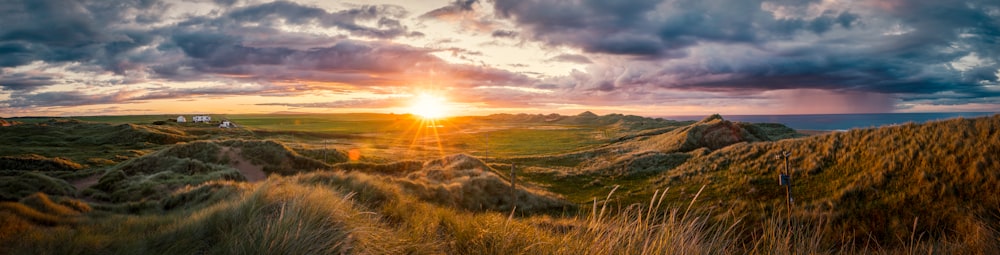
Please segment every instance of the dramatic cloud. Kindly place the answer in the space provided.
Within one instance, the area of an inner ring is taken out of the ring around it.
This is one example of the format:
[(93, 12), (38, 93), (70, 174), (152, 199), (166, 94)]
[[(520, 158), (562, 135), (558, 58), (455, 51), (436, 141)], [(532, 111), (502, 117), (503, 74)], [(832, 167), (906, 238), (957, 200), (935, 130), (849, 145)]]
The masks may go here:
[[(896, 95), (905, 99), (914, 93), (919, 95), (950, 92), (976, 97), (998, 97), (997, 74), (1000, 64), (996, 42), (1000, 33), (1000, 3), (989, 1), (942, 2), (938, 1), (861, 1), (854, 4), (838, 1), (648, 1), (580, 1), (496, 0), (494, 6), (500, 16), (513, 20), (522, 27), (522, 34), (554, 46), (570, 46), (589, 52), (623, 57), (628, 60), (596, 64), (585, 74), (575, 75), (578, 89), (606, 91), (642, 88), (662, 88), (695, 91), (763, 91), (801, 88), (834, 91)], [(970, 54), (986, 60), (967, 70), (957, 70), (954, 63)], [(562, 54), (552, 60), (568, 60)]]
[(33, 107), (41, 105), (48, 106), (75, 106), (99, 104), (118, 103), (124, 102), (130, 97), (135, 95), (136, 93), (132, 91), (123, 91), (105, 94), (89, 94), (79, 91), (71, 91), (67, 92), (46, 92), (31, 94), (24, 94), (15, 92), (13, 99), (4, 102), (11, 107), (16, 108)]
[[(227, 15), (233, 21), (242, 23), (251, 22), (278, 24), (284, 23), (300, 25), (315, 23), (331, 27), (335, 27), (349, 31), (352, 35), (386, 39), (406, 35), (408, 29), (397, 19), (407, 15), (407, 11), (401, 7), (393, 5), (367, 6), (334, 12), (328, 12), (321, 8), (305, 6), (291, 2), (279, 1), (234, 10)], [(359, 21), (372, 21), (377, 21), (374, 27), (360, 25)]]
[(77, 112), (112, 108), (108, 105), (206, 98), (240, 98), (242, 105), (279, 110), (283, 107), (339, 109), (397, 107), (399, 99), (424, 90), (446, 93), (453, 101), (488, 113), (492, 107), (539, 112), (594, 108), (648, 114), (682, 109), (697, 114), (734, 109), (745, 115), (753, 107), (765, 107), (769, 113), (808, 112), (867, 112), (932, 109), (939, 110), (1000, 109), (1000, 2), (987, 0), (938, 1), (828, 0), (633, 0), (611, 1), (573, 0), (460, 0), (404, 1), (381, 5), (368, 2), (191, 0), (12, 0), (0, 4), (0, 112), (23, 114), (56, 112), (51, 107)]
[[(0, 103), (8, 107), (38, 107), (117, 103), (141, 100), (179, 98), (203, 95), (291, 95), (306, 93), (316, 89), (338, 91), (350, 86), (404, 86), (415, 79), (432, 76), (445, 77), (449, 85), (466, 86), (480, 82), (506, 84), (514, 82), (528, 84), (531, 80), (522, 75), (498, 69), (450, 64), (433, 55), (438, 50), (416, 47), (384, 40), (415, 34), (399, 21), (409, 14), (403, 7), (391, 5), (362, 5), (335, 11), (284, 1), (237, 7), (215, 16), (193, 16), (174, 24), (144, 27), (113, 24), (139, 24), (138, 17), (130, 17), (127, 13), (151, 13), (153, 7), (167, 5), (151, 1), (140, 4), (123, 3), (114, 15), (98, 16), (107, 11), (103, 3), (69, 2), (64, 6), (58, 1), (29, 1), (0, 7), (10, 25), (0, 28), (0, 67), (18, 67), (37, 61), (52, 65), (71, 63), (92, 73), (102, 70), (128, 78), (111, 83), (218, 81), (230, 83), (241, 81), (259, 85), (250, 90), (239, 87), (183, 88), (172, 89), (150, 88), (124, 95), (116, 92), (74, 91), (29, 93), (51, 85), (87, 86), (78, 82), (62, 83), (51, 76), (19, 72), (0, 73), (1, 90), (20, 91)], [(299, 31), (288, 26), (315, 27), (345, 31), (343, 35)], [(279, 83), (340, 84), (335, 86), (312, 85), (305, 89), (288, 90)], [(143, 16), (143, 22), (156, 22), (160, 16)], [(59, 16), (54, 19), (42, 19), (43, 16)], [(371, 41), (360, 38), (380, 39)]]
[(784, 37), (803, 30), (819, 33), (828, 31), (836, 26), (849, 27), (857, 20), (857, 15), (844, 11), (831, 10), (817, 17), (807, 18), (777, 18), (761, 8), (761, 3), (757, 1), (711, 1), (691, 0), (669, 1), (647, 0), (621, 1), (557, 1), (535, 0), (496, 0), (495, 5), (496, 12), (503, 17), (511, 18), (524, 27), (533, 38), (558, 45), (567, 45), (579, 47), (589, 52), (655, 57), (684, 57), (686, 49), (704, 41), (728, 43), (759, 43), (774, 37)]
[(30, 75), (21, 73), (17, 73), (1, 77), (0, 78), (0, 90), (18, 90), (31, 91), (39, 88), (57, 83), (54, 77), (45, 75)]

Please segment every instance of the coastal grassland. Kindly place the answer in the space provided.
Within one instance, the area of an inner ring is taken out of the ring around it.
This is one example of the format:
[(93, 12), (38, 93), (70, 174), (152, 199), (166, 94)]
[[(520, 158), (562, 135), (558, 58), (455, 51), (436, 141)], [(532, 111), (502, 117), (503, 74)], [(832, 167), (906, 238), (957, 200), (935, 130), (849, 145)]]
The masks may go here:
[(492, 157), (512, 157), (534, 155), (545, 155), (561, 153), (588, 148), (606, 142), (594, 138), (594, 129), (585, 127), (571, 126), (558, 126), (548, 129), (543, 129), (528, 127), (511, 128), (487, 132), (483, 135), (488, 135), (488, 149)]
[(194, 138), (181, 130), (174, 127), (127, 124), (114, 124), (86, 122), (73, 119), (50, 119), (42, 122), (0, 127), (0, 142), (9, 145), (0, 147), (0, 168), (14, 170), (28, 170), (67, 171), (111, 164), (141, 155), (174, 143), (191, 140)]
[[(247, 160), (265, 174), (291, 175), (296, 173), (329, 168), (328, 164), (303, 156), (281, 143), (270, 140), (241, 140), (235, 139), (220, 141), (197, 141), (189, 143), (180, 143), (162, 150), (126, 161), (105, 170), (96, 185), (83, 191), (84, 195), (97, 199), (120, 203), (124, 202), (162, 199), (177, 188), (217, 180), (245, 180), (245, 176), (231, 164), (236, 160), (230, 155)], [(223, 153), (232, 150), (234, 154)]]
[[(858, 130), (802, 138), (783, 126), (728, 122), (717, 116), (683, 124), (619, 116), (514, 115), (487, 119), (467, 118), (444, 125), (441, 133), (443, 150), (407, 158), (410, 142), (367, 150), (371, 133), (347, 134), (340, 131), (295, 131), (254, 129), (225, 130), (183, 125), (105, 125), (99, 130), (137, 133), (134, 139), (162, 139), (161, 132), (191, 139), (167, 144), (127, 142), (75, 147), (80, 151), (57, 151), (59, 136), (82, 136), (65, 129), (55, 133), (28, 133), (51, 137), (34, 142), (22, 139), (26, 149), (41, 143), (55, 152), (43, 154), (21, 149), (4, 152), (23, 168), (43, 169), (0, 171), (3, 182), (23, 185), (0, 186), (4, 196), (0, 211), (0, 253), (21, 254), (129, 254), (250, 253), (329, 254), (353, 253), (370, 254), (791, 254), (987, 254), (1000, 248), (997, 163), (1000, 116)], [(773, 156), (784, 149), (793, 153), (795, 207), (789, 220), (784, 202), (784, 188), (777, 185), (777, 170), (783, 165)], [(246, 183), (232, 162), (246, 161), (272, 175), (262, 182)], [(104, 176), (91, 189), (77, 190), (70, 183), (83, 172)], [(85, 154), (106, 149), (112, 152), (136, 151), (132, 156), (99, 161)], [(517, 210), (511, 198), (509, 172), (512, 163), (517, 165)], [(490, 132), (490, 156), (483, 158), (477, 147)], [(80, 164), (82, 169), (46, 169), (65, 160)], [(347, 150), (358, 147), (365, 151), (360, 160), (349, 160)], [(19, 139), (8, 133), (0, 133), (3, 139)], [(547, 148), (538, 141), (567, 148)], [(506, 143), (494, 146), (494, 135)]]
[(283, 114), (281, 115), (225, 115), (225, 117), (241, 125), (266, 130), (301, 131), (318, 132), (329, 132), (353, 134), (368, 133), (377, 131), (388, 132), (401, 132), (410, 126), (415, 119), (412, 115), (380, 114)]
[[(787, 218), (784, 187), (777, 184), (778, 171), (783, 168), (783, 161), (774, 158), (783, 150), (793, 152), (789, 164), (794, 173), (792, 221), (798, 227), (808, 227), (821, 238), (818, 242), (838, 250), (894, 250), (912, 245), (914, 238), (923, 238), (927, 249), (974, 254), (996, 249), (1000, 242), (1000, 203), (996, 194), (1000, 194), (1000, 165), (993, 155), (1000, 155), (1000, 116), (941, 121), (924, 124), (909, 124), (873, 129), (859, 129), (816, 136), (803, 137), (778, 126), (726, 122), (713, 116), (687, 127), (648, 131), (594, 149), (562, 154), (504, 158), (495, 160), (515, 162), (521, 182), (531, 183), (563, 196), (572, 203), (583, 204), (606, 192), (609, 186), (618, 185), (619, 201), (624, 204), (640, 203), (659, 189), (671, 188), (674, 192), (667, 195), (667, 201), (691, 200), (703, 184), (707, 187), (701, 195), (714, 218), (737, 217), (748, 224), (760, 226)], [(499, 173), (509, 173), (510, 164), (492, 163)], [(745, 235), (760, 236), (764, 228), (750, 228)]]
[(667, 187), (690, 190), (700, 185), (708, 185), (703, 200), (714, 201), (716, 207), (731, 210), (730, 214), (743, 215), (747, 222), (764, 222), (772, 214), (785, 215), (785, 191), (777, 182), (777, 174), (785, 165), (774, 157), (784, 150), (793, 153), (788, 165), (793, 169), (793, 194), (795, 203), (791, 218), (800, 224), (818, 224), (823, 220), (827, 223), (822, 229), (825, 243), (843, 243), (853, 246), (873, 243), (886, 248), (905, 246), (913, 233), (961, 253), (976, 253), (996, 249), (1000, 242), (997, 235), (1000, 217), (1000, 163), (995, 159), (1000, 151), (1000, 115), (974, 119), (955, 119), (924, 124), (910, 124), (874, 129), (859, 129), (817, 136), (773, 142), (736, 144), (717, 150), (697, 153), (683, 164), (649, 179), (647, 187)]
[[(860, 252), (872, 254), (925, 253), (930, 251), (949, 252), (920, 239), (905, 247), (910, 250), (887, 250), (874, 246), (845, 249), (820, 243), (823, 233), (808, 225), (797, 225), (794, 229), (797, 238), (788, 239), (784, 223), (777, 217), (764, 223), (768, 226), (751, 239), (743, 238), (749, 225), (737, 218), (719, 221), (709, 219), (710, 212), (700, 200), (682, 201), (664, 201), (667, 191), (658, 191), (646, 203), (627, 205), (608, 203), (617, 195), (613, 191), (578, 214), (512, 214), (500, 211), (472, 211), (428, 202), (415, 196), (382, 177), (361, 172), (330, 171), (271, 178), (262, 183), (252, 184), (229, 181), (215, 181), (178, 190), (162, 202), (164, 211), (126, 214), (90, 209), (77, 201), (48, 199), (41, 195), (16, 203), (6, 202), (0, 205), (0, 227), (0, 252), (11, 254), (187, 254), (191, 253), (268, 254), (510, 254), (735, 254), (757, 253), (778, 254), (848, 254)], [(667, 207), (667, 204), (683, 204), (687, 206)]]
[(24, 171), (0, 170), (0, 201), (16, 201), (35, 193), (42, 192), (53, 195), (67, 196), (71, 196), (76, 193), (76, 189), (64, 180), (57, 178), (35, 171)]

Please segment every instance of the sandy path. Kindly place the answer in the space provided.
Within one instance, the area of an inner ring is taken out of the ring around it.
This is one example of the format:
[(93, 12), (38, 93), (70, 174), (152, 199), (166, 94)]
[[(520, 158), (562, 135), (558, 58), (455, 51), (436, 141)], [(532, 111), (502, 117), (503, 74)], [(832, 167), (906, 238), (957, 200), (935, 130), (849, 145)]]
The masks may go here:
[(257, 182), (267, 178), (266, 173), (263, 172), (263, 167), (252, 164), (250, 161), (240, 155), (240, 148), (225, 147), (224, 146), (220, 152), (220, 156), (230, 158), (228, 164), (238, 170), (244, 175), (248, 182)]
[(81, 191), (94, 185), (97, 184), (102, 175), (103, 174), (97, 174), (84, 178), (70, 181), (69, 183), (75, 187), (78, 191)]

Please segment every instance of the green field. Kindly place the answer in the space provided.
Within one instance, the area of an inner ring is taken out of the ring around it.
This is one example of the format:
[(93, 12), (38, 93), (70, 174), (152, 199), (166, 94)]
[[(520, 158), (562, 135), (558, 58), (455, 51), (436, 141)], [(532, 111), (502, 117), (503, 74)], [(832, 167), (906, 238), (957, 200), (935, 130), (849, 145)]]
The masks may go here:
[[(0, 168), (0, 253), (102, 254), (107, 253), (266, 253), (571, 254), (719, 254), (988, 253), (1000, 247), (1000, 203), (996, 187), (1000, 186), (1000, 164), (993, 157), (1000, 154), (1000, 116), (805, 136), (779, 124), (732, 123), (716, 115), (700, 121), (679, 122), (622, 115), (498, 115), (454, 118), (430, 122), (407, 115), (375, 114), (303, 114), (299, 115), (213, 115), (213, 120), (231, 119), (238, 128), (218, 128), (216, 123), (177, 123), (169, 120), (177, 116), (107, 116), (64, 118), (14, 118), (15, 125), (0, 130)], [(788, 221), (784, 189), (775, 182), (779, 162), (772, 157), (783, 150), (793, 151), (795, 205)], [(516, 190), (511, 190), (510, 169), (516, 170)]]

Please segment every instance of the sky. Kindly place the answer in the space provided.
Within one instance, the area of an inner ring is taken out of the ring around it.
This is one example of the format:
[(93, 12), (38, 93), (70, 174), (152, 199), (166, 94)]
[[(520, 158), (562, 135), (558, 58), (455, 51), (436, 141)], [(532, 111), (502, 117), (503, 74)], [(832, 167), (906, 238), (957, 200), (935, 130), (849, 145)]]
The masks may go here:
[(496, 113), (618, 113), (654, 116), (721, 114), (807, 114), (909, 112), (1000, 111), (1000, 1), (878, 0), (629, 0), (615, 1), (591, 0), (290, 1), (221, 0), (0, 0), (0, 117), (163, 114), (315, 113), (369, 112), (406, 113), (414, 100), (430, 93), (446, 102), (451, 115), (482, 115)]

